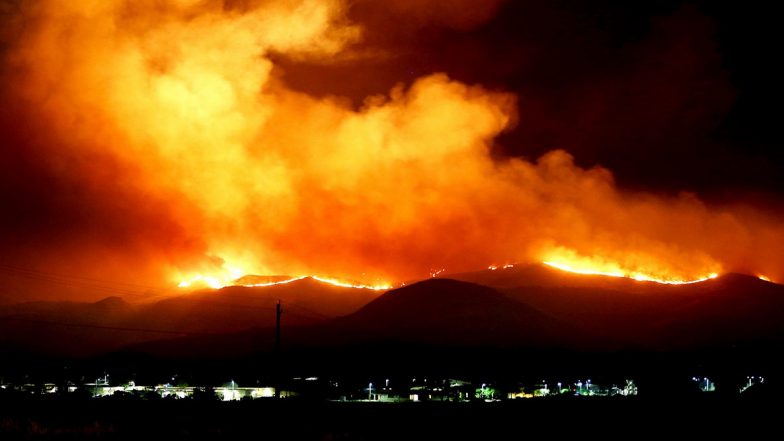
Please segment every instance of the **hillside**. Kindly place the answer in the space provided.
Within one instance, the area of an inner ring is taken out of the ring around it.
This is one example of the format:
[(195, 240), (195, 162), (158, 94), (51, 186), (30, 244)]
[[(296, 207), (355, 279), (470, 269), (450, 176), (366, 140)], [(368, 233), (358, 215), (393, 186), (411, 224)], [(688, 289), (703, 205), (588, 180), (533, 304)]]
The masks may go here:
[(230, 287), (217, 290), (203, 290), (146, 304), (131, 304), (118, 297), (111, 297), (95, 303), (63, 302), (37, 302), (0, 306), (0, 347), (15, 348), (42, 354), (83, 356), (116, 350), (126, 345), (184, 335), (222, 334), (242, 331), (246, 329), (275, 326), (275, 303), (282, 301), (287, 326), (304, 326), (323, 322), (354, 311), (380, 294), (376, 291), (332, 286), (310, 279), (303, 279), (288, 284), (259, 287)]

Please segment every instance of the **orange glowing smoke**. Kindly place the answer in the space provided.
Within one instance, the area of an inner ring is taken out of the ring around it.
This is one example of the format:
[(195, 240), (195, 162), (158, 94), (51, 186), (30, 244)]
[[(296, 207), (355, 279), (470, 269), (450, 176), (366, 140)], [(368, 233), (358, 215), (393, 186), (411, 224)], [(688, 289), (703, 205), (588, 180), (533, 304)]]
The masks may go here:
[(380, 291), (385, 291), (393, 288), (392, 284), (380, 284), (368, 285), (360, 283), (349, 282), (336, 279), (317, 276), (302, 276), (287, 278), (280, 280), (258, 283), (246, 283), (238, 282), (238, 279), (227, 280), (223, 280), (210, 276), (197, 275), (189, 279), (180, 282), (177, 287), (184, 288), (198, 287), (204, 285), (210, 288), (217, 289), (229, 286), (258, 287), (264, 287), (288, 284), (294, 282), (310, 278), (322, 283), (334, 286), (346, 288), (364, 289)]
[(678, 285), (683, 284), (691, 284), (706, 281), (718, 277), (719, 273), (711, 273), (701, 278), (691, 280), (675, 279), (671, 276), (666, 274), (656, 276), (651, 274), (640, 271), (629, 271), (621, 269), (617, 264), (604, 262), (599, 264), (595, 262), (585, 263), (565, 263), (561, 262), (545, 261), (544, 264), (561, 270), (578, 274), (589, 275), (596, 275), (610, 277), (629, 278), (639, 281)]
[(669, 197), (619, 191), (608, 169), (578, 167), (566, 151), (553, 151), (533, 162), (520, 159), (493, 159), (488, 152), (495, 138), (517, 121), (514, 96), (460, 83), (437, 73), (395, 88), (387, 95), (368, 97), (359, 110), (337, 97), (317, 98), (292, 90), (270, 54), (325, 63), (340, 59), (362, 36), (362, 30), (345, 19), (346, 3), (336, 0), (251, 1), (230, 3), (214, 0), (137, 0), (36, 1), (24, 6), (25, 25), (12, 52), (20, 98), (28, 102), (51, 138), (53, 164), (65, 157), (90, 158), (98, 154), (113, 157), (132, 177), (126, 187), (166, 203), (179, 228), (203, 244), (204, 253), (189, 247), (161, 250), (169, 282), (202, 283), (219, 288), (243, 274), (332, 274), (373, 288), (377, 280), (404, 280), (425, 276), (432, 267), (455, 271), (485, 267), (490, 263), (546, 261), (577, 271), (582, 269), (647, 280), (678, 282), (700, 279), (718, 271), (757, 271), (784, 279), (784, 229), (776, 219), (741, 206), (710, 207), (688, 194)]
[(548, 252), (543, 263), (549, 266), (562, 270), (580, 274), (628, 278), (640, 281), (646, 281), (667, 284), (685, 284), (701, 282), (718, 277), (721, 268), (716, 264), (710, 265), (705, 263), (705, 273), (696, 275), (665, 265), (661, 265), (657, 259), (645, 255), (633, 254), (625, 254), (622, 261), (615, 261), (595, 256), (588, 257), (579, 255), (572, 250), (561, 248), (556, 248)]

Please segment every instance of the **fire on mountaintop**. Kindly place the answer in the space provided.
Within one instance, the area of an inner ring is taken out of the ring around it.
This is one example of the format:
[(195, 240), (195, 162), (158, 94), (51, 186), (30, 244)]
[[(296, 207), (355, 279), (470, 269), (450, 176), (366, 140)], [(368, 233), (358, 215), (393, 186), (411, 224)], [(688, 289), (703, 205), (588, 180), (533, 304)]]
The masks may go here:
[(719, 273), (711, 273), (705, 277), (692, 280), (684, 280), (664, 278), (659, 278), (640, 272), (629, 272), (619, 269), (613, 265), (603, 268), (597, 268), (575, 267), (568, 264), (556, 262), (545, 261), (544, 264), (561, 270), (578, 274), (591, 275), (595, 275), (611, 277), (629, 278), (639, 281), (653, 282), (657, 283), (678, 285), (683, 284), (691, 284), (706, 281), (718, 277)]
[(245, 274), (329, 274), (358, 284), (318, 278), (328, 283), (386, 289), (375, 281), (425, 279), (429, 269), (470, 270), (500, 259), (510, 262), (549, 262), (568, 269), (672, 283), (698, 280), (726, 270), (784, 278), (784, 226), (773, 214), (738, 203), (711, 207), (690, 194), (666, 196), (619, 189), (608, 169), (580, 167), (566, 150), (554, 150), (535, 160), (492, 156), (495, 138), (518, 123), (517, 98), (508, 93), (465, 84), (438, 73), (409, 81), (359, 104), (341, 98), (312, 96), (291, 87), (276, 60), (282, 57), (316, 63), (352, 62), (363, 31), (346, 14), (352, 2), (337, 0), (223, 2), (218, 0), (162, 2), (156, 0), (72, 2), (41, 0), (22, 9), (18, 34), (9, 46), (11, 68), (6, 70), (14, 102), (25, 103), (26, 121), (35, 128), (35, 158), (70, 197), (56, 207), (78, 205), (90, 222), (62, 221), (69, 228), (86, 228), (84, 233), (55, 244), (50, 260), (80, 268), (145, 270), (144, 282), (225, 286)]
[(336, 279), (311, 275), (286, 278), (279, 280), (260, 283), (243, 283), (239, 281), (241, 277), (235, 277), (228, 280), (212, 276), (197, 275), (182, 281), (178, 285), (179, 288), (189, 288), (194, 286), (205, 285), (214, 289), (218, 289), (229, 286), (258, 287), (263, 287), (287, 284), (309, 278), (319, 282), (339, 287), (375, 290), (379, 291), (393, 289), (392, 285), (383, 283), (371, 285), (349, 282)]
[[(719, 277), (719, 272), (711, 272), (699, 277), (689, 279), (683, 274), (675, 272), (668, 272), (659, 268), (625, 267), (617, 262), (597, 257), (581, 257), (571, 250), (561, 248), (551, 251), (548, 255), (548, 259), (541, 263), (563, 271), (579, 274), (633, 279), (639, 281), (673, 285), (691, 284), (705, 281)], [(309, 278), (327, 284), (343, 287), (376, 290), (389, 290), (395, 286), (389, 283), (369, 284), (342, 281), (338, 279), (309, 275), (282, 278), (272, 277), (262, 282), (247, 283), (245, 275), (240, 270), (231, 269), (222, 276), (207, 276), (200, 274), (187, 278), (179, 283), (179, 288), (189, 288), (195, 286), (205, 285), (214, 289), (218, 289), (228, 286), (263, 287), (286, 284)], [(491, 265), (487, 268), (492, 271), (513, 268), (514, 264)], [(430, 270), (430, 277), (436, 277), (445, 272), (445, 269)], [(771, 281), (767, 277), (759, 275), (760, 280)]]
[(701, 274), (686, 273), (672, 268), (667, 265), (656, 265), (656, 261), (647, 258), (636, 262), (631, 259), (625, 263), (600, 257), (592, 257), (580, 256), (572, 250), (559, 248), (551, 251), (544, 260), (543, 263), (551, 267), (561, 270), (579, 274), (626, 278), (642, 281), (676, 285), (698, 283), (718, 277), (721, 269), (718, 265), (712, 265)]

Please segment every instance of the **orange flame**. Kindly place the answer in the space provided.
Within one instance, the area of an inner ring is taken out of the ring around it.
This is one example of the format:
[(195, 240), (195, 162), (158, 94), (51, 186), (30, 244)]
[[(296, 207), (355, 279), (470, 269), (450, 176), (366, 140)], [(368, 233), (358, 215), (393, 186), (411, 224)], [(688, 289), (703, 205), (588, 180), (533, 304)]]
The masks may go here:
[[(344, 99), (312, 96), (289, 87), (272, 54), (312, 62), (349, 60), (363, 32), (350, 21), (350, 2), (337, 0), (250, 1), (246, 2), (138, 0), (131, 9), (125, 0), (83, 1), (41, 0), (26, 10), (24, 33), (11, 50), (14, 93), (28, 103), (51, 154), (41, 155), (57, 169), (90, 181), (90, 187), (101, 187), (105, 179), (166, 207), (167, 226), (159, 226), (161, 212), (133, 226), (145, 240), (134, 248), (161, 269), (154, 275), (185, 287), (204, 285), (215, 288), (232, 285), (243, 274), (331, 274), (341, 279), (299, 275), (286, 283), (306, 277), (339, 286), (384, 290), (392, 286), (371, 281), (424, 278), (429, 267), (458, 271), (482, 267), (499, 258), (528, 263), (540, 260), (563, 270), (666, 283), (691, 283), (740, 268), (784, 278), (784, 230), (778, 217), (738, 206), (710, 207), (689, 194), (670, 197), (622, 191), (606, 168), (581, 168), (567, 151), (551, 151), (535, 161), (491, 156), (494, 139), (517, 121), (514, 96), (454, 81), (443, 74), (424, 76), (354, 107)], [(248, 271), (223, 273), (222, 262), (237, 262)], [(167, 244), (153, 238), (169, 236), (169, 228), (181, 234)], [(95, 157), (108, 158), (112, 168), (95, 164)], [(100, 169), (127, 171), (121, 178)]]
[(431, 278), (434, 278), (445, 272), (445, 269), (443, 268), (436, 270), (430, 270), (430, 272), (429, 274)]
[(269, 282), (244, 284), (235, 282), (240, 278), (236, 277), (228, 279), (217, 276), (207, 276), (199, 274), (181, 281), (178, 285), (179, 288), (189, 288), (201, 284), (213, 289), (218, 289), (231, 286), (256, 287), (264, 287), (287, 284), (309, 278), (319, 282), (339, 287), (383, 291), (392, 289), (393, 285), (387, 283), (371, 284), (354, 283), (332, 278), (323, 277), (314, 275), (308, 275), (293, 277), (287, 279)]
[(318, 276), (308, 276), (320, 282), (340, 287), (353, 288), (360, 289), (379, 290), (388, 290), (394, 287), (390, 284), (386, 284), (386, 283), (374, 285), (355, 283), (344, 282), (336, 279), (326, 278)]
[(560, 270), (578, 274), (591, 275), (633, 279), (637, 281), (676, 285), (699, 283), (719, 277), (719, 273), (715, 271), (702, 274), (689, 278), (682, 273), (663, 266), (648, 268), (639, 264), (629, 268), (619, 262), (600, 257), (589, 257), (581, 256), (570, 250), (562, 248), (552, 251), (547, 259), (543, 260), (544, 264)]
[(487, 268), (490, 270), (494, 270), (493, 271), (500, 269), (507, 269), (512, 268), (516, 265), (512, 264), (505, 264), (501, 266), (495, 265), (491, 265)]

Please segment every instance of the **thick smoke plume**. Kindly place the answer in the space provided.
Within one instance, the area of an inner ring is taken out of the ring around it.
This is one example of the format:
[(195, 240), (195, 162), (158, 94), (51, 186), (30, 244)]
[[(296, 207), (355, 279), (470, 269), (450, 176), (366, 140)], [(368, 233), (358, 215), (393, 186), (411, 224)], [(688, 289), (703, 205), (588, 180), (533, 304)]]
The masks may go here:
[[(586, 259), (667, 278), (692, 279), (723, 271), (761, 272), (775, 279), (784, 279), (784, 227), (760, 211), (737, 205), (709, 207), (690, 194), (672, 197), (619, 190), (606, 168), (580, 169), (566, 150), (551, 151), (533, 162), (516, 159), (493, 159), (489, 151), (497, 135), (519, 123), (514, 95), (456, 82), (438, 72), (366, 100), (358, 109), (341, 97), (317, 98), (291, 89), (273, 60), (281, 53), (290, 59), (327, 60), (340, 57), (362, 39), (363, 29), (347, 20), (347, 5), (337, 0), (242, 1), (184, 0), (100, 0), (71, 2), (42, 0), (5, 4), (3, 130), (10, 135), (3, 145), (3, 198), (10, 206), (2, 220), (4, 246), (15, 251), (16, 263), (166, 287), (198, 273), (228, 277), (231, 273), (318, 274), (366, 282), (408, 280), (442, 268), (452, 271), (480, 268), (493, 264), (561, 259)], [(399, 2), (394, 11), (426, 21), (440, 16), (432, 8), (445, 3)], [(475, 25), (457, 14), (449, 24), (458, 27)]]

